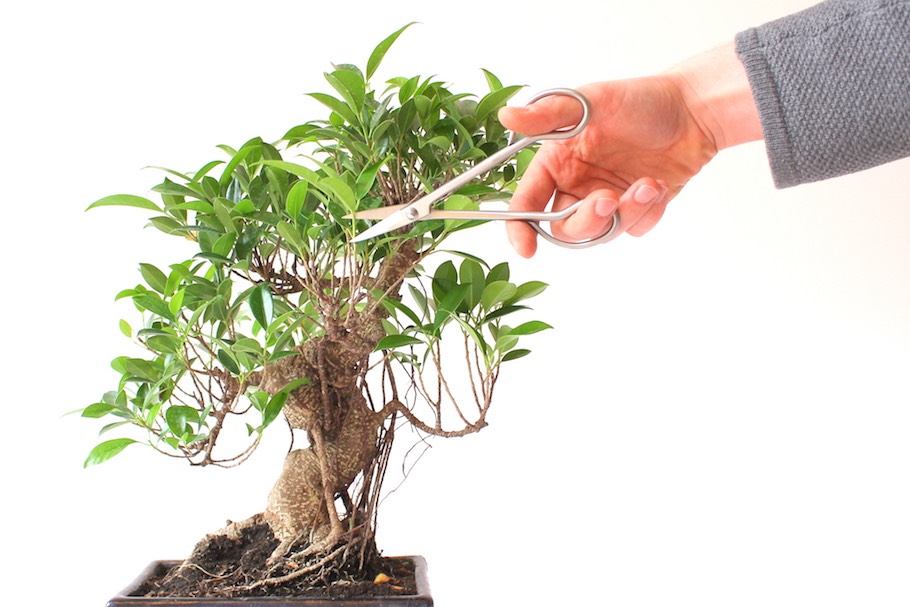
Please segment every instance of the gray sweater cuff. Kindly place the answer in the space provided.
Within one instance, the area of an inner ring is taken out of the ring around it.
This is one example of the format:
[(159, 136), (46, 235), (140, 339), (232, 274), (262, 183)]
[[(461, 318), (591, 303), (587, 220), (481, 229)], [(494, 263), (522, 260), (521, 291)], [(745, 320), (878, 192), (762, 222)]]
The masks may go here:
[(910, 0), (828, 0), (804, 11), (738, 34), (736, 38), (737, 52), (746, 69), (759, 112), (773, 176), (779, 188), (838, 176), (879, 165), (910, 155)]

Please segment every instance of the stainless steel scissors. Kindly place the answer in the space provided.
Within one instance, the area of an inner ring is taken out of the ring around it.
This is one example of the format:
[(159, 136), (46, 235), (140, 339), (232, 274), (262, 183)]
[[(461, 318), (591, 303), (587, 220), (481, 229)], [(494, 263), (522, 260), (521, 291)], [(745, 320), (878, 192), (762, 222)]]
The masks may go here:
[(560, 95), (572, 97), (582, 105), (583, 115), (574, 127), (523, 138), (510, 142), (507, 146), (477, 164), (471, 169), (440, 186), (435, 190), (409, 203), (356, 212), (344, 218), (349, 219), (378, 219), (382, 220), (351, 239), (353, 243), (377, 237), (421, 220), (447, 219), (470, 220), (524, 220), (545, 239), (560, 246), (568, 248), (583, 248), (608, 241), (618, 236), (619, 220), (618, 212), (614, 212), (611, 226), (607, 232), (595, 238), (576, 242), (559, 239), (539, 226), (539, 222), (563, 220), (572, 215), (584, 201), (580, 200), (560, 211), (525, 212), (521, 211), (450, 210), (434, 209), (433, 205), (441, 201), (477, 177), (486, 173), (527, 147), (539, 141), (571, 138), (580, 133), (586, 126), (590, 117), (590, 101), (575, 89), (555, 88), (540, 92), (527, 102), (531, 104), (545, 97)]

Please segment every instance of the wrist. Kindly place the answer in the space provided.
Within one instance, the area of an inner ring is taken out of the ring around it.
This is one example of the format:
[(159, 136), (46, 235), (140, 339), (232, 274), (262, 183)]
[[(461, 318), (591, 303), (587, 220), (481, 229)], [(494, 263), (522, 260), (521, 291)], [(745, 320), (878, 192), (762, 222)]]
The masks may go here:
[(665, 75), (675, 80), (688, 110), (705, 135), (711, 139), (718, 150), (763, 138), (760, 121), (746, 72), (731, 43), (691, 58), (668, 71)]

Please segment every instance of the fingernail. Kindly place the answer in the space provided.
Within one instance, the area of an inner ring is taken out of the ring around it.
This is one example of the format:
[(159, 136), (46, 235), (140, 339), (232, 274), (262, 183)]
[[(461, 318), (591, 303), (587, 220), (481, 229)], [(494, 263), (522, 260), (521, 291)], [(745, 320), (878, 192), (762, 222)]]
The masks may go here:
[(641, 185), (636, 191), (633, 197), (635, 201), (641, 204), (648, 204), (654, 201), (659, 194), (658, 190), (648, 185)]

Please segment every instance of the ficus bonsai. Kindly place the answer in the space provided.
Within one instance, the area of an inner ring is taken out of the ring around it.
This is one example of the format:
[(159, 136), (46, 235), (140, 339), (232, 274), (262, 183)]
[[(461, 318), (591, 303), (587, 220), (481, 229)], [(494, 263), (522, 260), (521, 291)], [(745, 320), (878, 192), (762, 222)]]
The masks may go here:
[[(456, 93), (435, 78), (393, 77), (374, 90), (372, 80), (379, 64), (407, 25), (382, 41), (371, 54), (364, 69), (338, 64), (324, 76), (335, 92), (310, 95), (328, 108), (328, 118), (302, 123), (273, 144), (256, 137), (237, 148), (218, 146), (225, 155), (188, 174), (170, 170), (154, 190), (157, 200), (131, 195), (106, 196), (89, 207), (130, 206), (153, 211), (150, 224), (165, 234), (192, 241), (199, 252), (166, 268), (140, 263), (142, 283), (118, 293), (141, 311), (141, 323), (120, 321), (121, 330), (145, 353), (115, 358), (119, 384), (81, 414), (110, 421), (102, 430), (106, 439), (91, 451), (85, 465), (103, 462), (136, 442), (199, 466), (233, 466), (248, 459), (266, 429), (282, 419), (296, 433), (264, 512), (205, 537), (180, 569), (179, 576), (197, 578), (202, 592), (230, 594), (263, 592), (280, 583), (312, 584), (328, 572), (369, 571), (380, 556), (374, 541), (377, 505), (394, 438), (404, 423), (424, 435), (457, 438), (483, 429), (502, 364), (529, 353), (518, 345), (521, 338), (549, 327), (541, 321), (509, 322), (545, 285), (539, 282), (512, 283), (508, 264), (491, 265), (471, 254), (442, 251), (446, 238), (479, 222), (422, 222), (383, 238), (351, 245), (350, 239), (368, 223), (343, 217), (359, 210), (408, 202), (506, 145), (508, 138), (495, 113), (520, 87), (504, 85), (487, 71), (488, 94)], [(272, 542), (255, 581), (230, 576), (234, 563), (206, 575), (191, 565), (218, 544), (243, 541), (264, 528)], [(447, 208), (476, 208), (482, 201), (507, 197), (534, 151), (528, 149), (516, 159), (445, 200)], [(231, 424), (239, 423), (247, 441), (225, 453), (222, 437)], [(133, 428), (128, 435), (107, 439), (125, 426)]]

